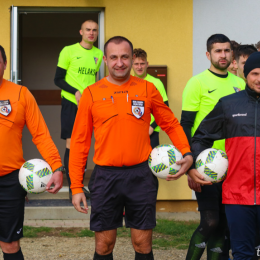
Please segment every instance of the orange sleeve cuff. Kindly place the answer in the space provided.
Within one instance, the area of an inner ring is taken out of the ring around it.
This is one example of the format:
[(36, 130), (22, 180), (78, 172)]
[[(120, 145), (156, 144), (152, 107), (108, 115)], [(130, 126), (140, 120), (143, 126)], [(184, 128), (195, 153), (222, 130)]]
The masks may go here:
[(73, 188), (75, 189), (71, 189), (72, 193), (72, 195), (74, 195), (80, 193), (84, 193), (82, 188)]
[(186, 147), (186, 148), (181, 149), (181, 151), (180, 151), (182, 154), (183, 155), (187, 153), (190, 153), (191, 152), (190, 148)]
[(62, 163), (60, 162), (56, 162), (52, 164), (51, 167), (53, 172), (57, 169), (62, 166)]

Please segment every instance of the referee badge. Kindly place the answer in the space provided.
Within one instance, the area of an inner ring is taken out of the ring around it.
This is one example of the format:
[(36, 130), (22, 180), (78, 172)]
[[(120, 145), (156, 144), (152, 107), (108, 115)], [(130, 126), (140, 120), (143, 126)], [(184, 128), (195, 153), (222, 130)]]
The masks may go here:
[(142, 117), (144, 113), (144, 101), (136, 100), (132, 100), (132, 113), (137, 119), (138, 117), (138, 119)]
[(7, 116), (11, 113), (12, 107), (11, 109), (10, 101), (8, 100), (0, 100), (0, 114), (5, 115), (3, 116)]

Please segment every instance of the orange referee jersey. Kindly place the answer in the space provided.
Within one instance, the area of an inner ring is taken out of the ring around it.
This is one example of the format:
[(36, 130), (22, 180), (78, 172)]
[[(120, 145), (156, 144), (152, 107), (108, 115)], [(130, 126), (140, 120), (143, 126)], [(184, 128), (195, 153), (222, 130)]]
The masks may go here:
[(150, 114), (154, 115), (156, 122), (168, 135), (175, 146), (184, 154), (191, 151), (185, 134), (182, 128), (172, 112), (164, 103), (162, 97), (159, 92), (152, 83), (132, 76), (131, 75), (129, 81), (120, 86), (112, 84), (105, 78), (92, 85), (85, 89), (81, 98), (72, 134), (71, 141), (69, 167), (71, 182), (71, 187), (73, 194), (82, 192), (82, 183), (84, 171), (91, 143), (92, 132), (94, 127), (95, 145), (95, 152), (93, 161), (98, 165), (107, 166), (129, 166), (141, 163), (147, 160), (152, 149), (150, 143), (149, 133), (150, 119)]
[(33, 137), (33, 141), (36, 146), (43, 157), (49, 164), (54, 171), (62, 165), (61, 160), (57, 148), (53, 142), (47, 127), (40, 111), (34, 98), (27, 88), (4, 80), (0, 86), (0, 176), (3, 176), (11, 172), (20, 168), (25, 161), (23, 157), (22, 142), (22, 133), (25, 123)]

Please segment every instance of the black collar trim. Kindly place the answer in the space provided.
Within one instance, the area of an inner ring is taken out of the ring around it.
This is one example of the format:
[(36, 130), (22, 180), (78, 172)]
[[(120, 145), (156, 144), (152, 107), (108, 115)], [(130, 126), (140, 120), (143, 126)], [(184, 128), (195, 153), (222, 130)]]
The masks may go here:
[(208, 69), (211, 73), (218, 77), (223, 78), (227, 78), (228, 76), (228, 72), (226, 75), (220, 74), (215, 73)]

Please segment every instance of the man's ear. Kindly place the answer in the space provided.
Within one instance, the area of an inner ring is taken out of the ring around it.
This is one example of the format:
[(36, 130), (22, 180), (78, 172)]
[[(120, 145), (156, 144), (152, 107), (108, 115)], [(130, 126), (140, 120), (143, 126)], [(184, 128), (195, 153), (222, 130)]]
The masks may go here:
[(103, 56), (103, 60), (107, 66), (107, 59), (105, 55)]
[(83, 34), (82, 28), (81, 30), (79, 30), (80, 35), (84, 35)]
[(238, 65), (236, 60), (234, 59), (232, 62), (235, 70), (239, 69), (238, 68)]
[(210, 60), (211, 60), (211, 57), (210, 52), (207, 51), (206, 54), (207, 59)]

